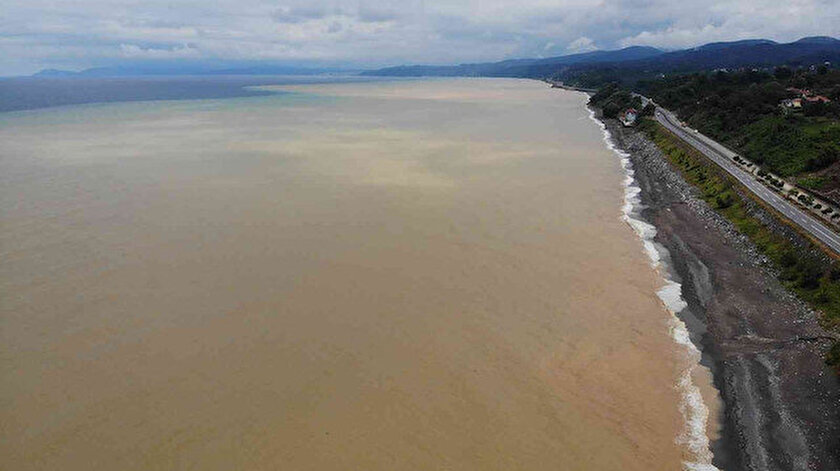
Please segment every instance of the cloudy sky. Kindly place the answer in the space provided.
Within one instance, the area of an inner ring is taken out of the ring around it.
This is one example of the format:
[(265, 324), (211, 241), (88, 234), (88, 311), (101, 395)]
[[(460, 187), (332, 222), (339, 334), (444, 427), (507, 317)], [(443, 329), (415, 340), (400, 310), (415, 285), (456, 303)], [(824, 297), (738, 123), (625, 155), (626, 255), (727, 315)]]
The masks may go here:
[(79, 69), (130, 62), (177, 59), (196, 61), (218, 60), (263, 61), (301, 65), (329, 65), (369, 67), (407, 63), (448, 63), (494, 60), (516, 57), (543, 57), (633, 45), (649, 45), (666, 48), (683, 48), (713, 41), (761, 37), (785, 42), (809, 35), (840, 36), (840, 0), (372, 0), (0, 0), (0, 75), (28, 74), (43, 68)]

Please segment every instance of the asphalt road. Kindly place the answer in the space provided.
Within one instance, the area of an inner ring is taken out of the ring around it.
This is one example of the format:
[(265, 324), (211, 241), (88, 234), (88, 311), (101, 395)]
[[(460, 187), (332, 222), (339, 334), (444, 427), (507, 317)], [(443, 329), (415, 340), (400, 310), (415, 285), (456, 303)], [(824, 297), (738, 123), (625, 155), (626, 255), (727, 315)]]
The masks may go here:
[(670, 112), (657, 107), (656, 118), (659, 123), (709, 158), (730, 174), (761, 199), (836, 253), (840, 255), (840, 236), (793, 204), (759, 182), (751, 175), (744, 171), (731, 160), (736, 154), (713, 140), (691, 129), (681, 125), (679, 119)]

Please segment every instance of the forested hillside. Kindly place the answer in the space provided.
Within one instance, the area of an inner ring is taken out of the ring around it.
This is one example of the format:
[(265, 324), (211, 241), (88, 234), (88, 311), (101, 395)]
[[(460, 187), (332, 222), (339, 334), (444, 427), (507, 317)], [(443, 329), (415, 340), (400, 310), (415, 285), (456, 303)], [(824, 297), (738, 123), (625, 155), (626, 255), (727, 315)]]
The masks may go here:
[[(640, 82), (636, 87), (640, 92), (651, 97), (658, 103), (674, 111), (690, 125), (730, 146), (757, 163), (782, 176), (797, 178), (802, 185), (826, 194), (831, 193), (836, 201), (840, 187), (840, 71), (822, 66), (812, 70), (808, 69), (792, 70), (786, 67), (776, 68), (774, 73), (753, 71), (701, 73)], [(784, 106), (785, 100), (790, 100), (791, 107)], [(799, 103), (800, 107), (792, 107), (793, 102)]]

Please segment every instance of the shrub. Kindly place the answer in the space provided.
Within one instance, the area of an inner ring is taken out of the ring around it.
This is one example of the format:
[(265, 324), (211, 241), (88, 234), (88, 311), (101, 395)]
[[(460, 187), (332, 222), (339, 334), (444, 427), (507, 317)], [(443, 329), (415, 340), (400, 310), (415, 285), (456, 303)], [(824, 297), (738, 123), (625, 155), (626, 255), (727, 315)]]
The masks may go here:
[(840, 151), (832, 147), (824, 147), (817, 150), (817, 154), (806, 161), (806, 169), (810, 171), (818, 170), (829, 166), (840, 159)]
[(826, 363), (836, 369), (840, 372), (840, 341), (835, 341), (832, 346), (826, 357)]
[(614, 103), (607, 103), (603, 108), (603, 116), (606, 118), (616, 118), (620, 110), (619, 106)]
[(805, 116), (824, 116), (828, 110), (828, 108), (825, 104), (818, 102), (814, 103), (808, 102), (803, 102), (803, 112)]
[(799, 263), (802, 265), (802, 269), (798, 283), (799, 287), (808, 290), (812, 290), (818, 288), (820, 284), (820, 279), (823, 275), (823, 271), (819, 264), (810, 260), (803, 260)]
[(774, 70), (774, 74), (775, 78), (782, 80), (786, 80), (792, 78), (793, 74), (790, 68), (782, 66), (783, 67), (778, 67)]
[(725, 194), (720, 194), (715, 197), (714, 204), (717, 209), (724, 209), (730, 207), (734, 202), (733, 196), (729, 193), (723, 193)]
[(811, 176), (807, 177), (804, 177), (797, 179), (797, 184), (802, 187), (808, 189), (818, 189), (824, 185), (826, 181), (826, 179), (822, 177)]
[(785, 268), (789, 268), (795, 266), (798, 262), (798, 257), (790, 250), (784, 250), (779, 258), (779, 264)]

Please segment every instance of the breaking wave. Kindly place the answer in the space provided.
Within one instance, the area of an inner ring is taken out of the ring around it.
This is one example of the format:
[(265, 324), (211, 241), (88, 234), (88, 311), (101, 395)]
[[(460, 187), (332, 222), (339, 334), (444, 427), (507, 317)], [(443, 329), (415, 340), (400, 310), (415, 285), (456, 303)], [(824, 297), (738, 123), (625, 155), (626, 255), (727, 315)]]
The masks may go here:
[(719, 471), (712, 463), (709, 439), (706, 432), (709, 412), (700, 392), (692, 377), (693, 370), (699, 364), (701, 353), (691, 340), (689, 332), (684, 322), (676, 315), (688, 306), (681, 294), (681, 285), (670, 278), (667, 268), (662, 261), (667, 252), (665, 248), (655, 243), (654, 238), (657, 232), (654, 226), (641, 219), (641, 189), (635, 181), (635, 174), (628, 154), (616, 147), (607, 128), (595, 115), (594, 111), (589, 109), (590, 118), (601, 127), (607, 147), (620, 157), (622, 166), (625, 172), (624, 187), (625, 193), (622, 211), (624, 221), (632, 228), (642, 241), (644, 250), (650, 260), (651, 265), (663, 278), (664, 284), (656, 293), (671, 315), (668, 322), (670, 334), (675, 343), (683, 349), (687, 360), (680, 373), (676, 386), (681, 395), (679, 409), (684, 419), (683, 430), (676, 440), (687, 448), (693, 459), (682, 463), (685, 471)]

